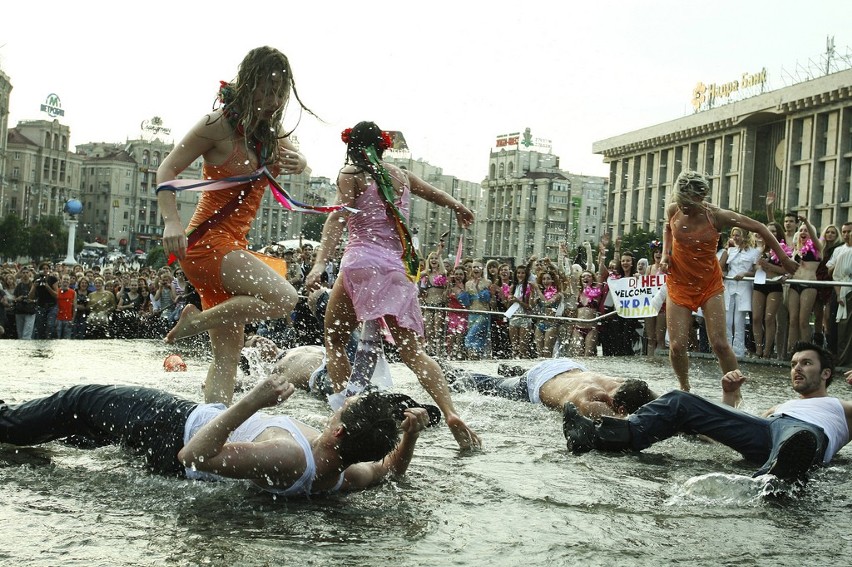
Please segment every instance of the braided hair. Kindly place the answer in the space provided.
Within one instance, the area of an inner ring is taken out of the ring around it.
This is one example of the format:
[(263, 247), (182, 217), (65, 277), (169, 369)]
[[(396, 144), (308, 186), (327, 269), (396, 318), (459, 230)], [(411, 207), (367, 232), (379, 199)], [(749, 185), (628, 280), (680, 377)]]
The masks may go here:
[[(383, 184), (391, 182), (390, 176), (386, 169), (381, 162), (384, 151), (390, 146), (389, 138), (374, 122), (363, 121), (344, 131), (342, 135), (343, 141), (347, 143), (346, 158), (346, 163), (355, 166), (359, 172), (369, 173), (380, 187), (387, 189)], [(376, 160), (371, 159), (370, 148), (375, 155)]]

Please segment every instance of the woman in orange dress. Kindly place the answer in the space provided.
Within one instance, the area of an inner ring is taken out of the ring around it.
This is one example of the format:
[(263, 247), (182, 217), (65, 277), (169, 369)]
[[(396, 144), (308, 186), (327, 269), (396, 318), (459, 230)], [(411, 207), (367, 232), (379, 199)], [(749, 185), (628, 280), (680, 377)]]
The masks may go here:
[[(210, 335), (213, 358), (205, 384), (205, 401), (230, 403), (244, 337), (244, 324), (254, 321), (282, 318), (291, 312), (297, 299), (296, 291), (286, 279), (286, 262), (248, 251), (246, 238), (261, 202), (268, 181), (262, 177), (233, 188), (203, 192), (185, 234), (178, 212), (174, 190), (158, 190), (158, 203), (164, 222), (163, 244), (166, 254), (174, 254), (186, 276), (200, 294), (203, 311), (187, 304), (177, 323), (165, 337), (168, 343), (204, 332)], [(300, 174), (306, 167), (305, 158), (297, 151), (283, 130), (282, 119), (291, 91), (301, 107), (310, 112), (299, 100), (288, 59), (282, 52), (270, 47), (261, 47), (250, 51), (242, 61), (236, 79), (230, 83), (223, 83), (219, 93), (220, 107), (203, 117), (163, 161), (157, 172), (158, 185), (173, 180), (200, 156), (204, 159), (203, 179), (221, 179), (248, 174), (264, 166), (274, 174)], [(188, 248), (187, 233), (193, 233), (197, 240)]]
[(775, 238), (764, 225), (748, 217), (712, 205), (705, 200), (710, 192), (709, 182), (702, 174), (692, 171), (684, 171), (678, 177), (673, 189), (673, 202), (668, 205), (660, 270), (667, 274), (667, 291), (666, 318), (669, 335), (669, 357), (682, 390), (689, 391), (687, 344), (694, 312), (702, 308), (709, 341), (724, 373), (738, 369), (737, 359), (727, 339), (725, 328), (726, 315), (723, 294), (724, 289), (720, 264), (716, 254), (720, 231), (735, 226), (760, 234), (765, 244), (777, 254), (786, 270), (793, 273), (799, 265), (787, 257)]

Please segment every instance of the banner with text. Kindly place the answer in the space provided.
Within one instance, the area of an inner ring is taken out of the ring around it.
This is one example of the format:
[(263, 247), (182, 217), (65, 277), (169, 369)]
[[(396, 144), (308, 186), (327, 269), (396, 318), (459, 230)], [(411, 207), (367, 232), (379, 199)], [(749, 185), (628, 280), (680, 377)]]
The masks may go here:
[(613, 302), (619, 316), (625, 318), (642, 318), (656, 316), (662, 304), (661, 300), (666, 280), (665, 273), (651, 276), (636, 276), (626, 277), (615, 280), (611, 279), (607, 282), (612, 296)]

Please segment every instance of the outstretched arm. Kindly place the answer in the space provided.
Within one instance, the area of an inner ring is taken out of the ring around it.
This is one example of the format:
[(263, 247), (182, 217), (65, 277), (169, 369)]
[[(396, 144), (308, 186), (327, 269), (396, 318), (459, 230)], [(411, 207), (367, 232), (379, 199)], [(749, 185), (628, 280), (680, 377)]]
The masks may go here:
[(400, 475), (405, 473), (413, 457), (415, 445), (421, 431), (428, 425), (429, 417), (425, 408), (413, 408), (405, 410), (405, 417), (401, 426), (403, 432), (401, 440), (395, 449), (382, 460), (369, 463), (360, 463), (349, 466), (344, 472), (344, 490), (356, 490), (368, 487), (378, 483), (391, 474)]
[(765, 245), (772, 249), (779, 259), (783, 267), (790, 273), (794, 273), (799, 267), (797, 263), (789, 258), (776, 239), (765, 225), (755, 220), (735, 212), (721, 209), (715, 212), (717, 223), (723, 226), (734, 226), (742, 228), (758, 234), (763, 238)]
[[(319, 285), (321, 274), (325, 271), (329, 259), (339, 243), (345, 227), (345, 219), (350, 213), (344, 209), (340, 209), (329, 214), (323, 228), (320, 244), (315, 251), (316, 257), (312, 268), (305, 278), (305, 288), (312, 289)], [(356, 184), (355, 176), (348, 173), (341, 173), (338, 179), (338, 187), (336, 204), (352, 206), (355, 200)]]
[(458, 224), (461, 228), (466, 228), (472, 224), (474, 219), (473, 213), (459, 201), (447, 193), (436, 188), (418, 177), (410, 171), (406, 171), (412, 193), (438, 205), (449, 208), (455, 211)]

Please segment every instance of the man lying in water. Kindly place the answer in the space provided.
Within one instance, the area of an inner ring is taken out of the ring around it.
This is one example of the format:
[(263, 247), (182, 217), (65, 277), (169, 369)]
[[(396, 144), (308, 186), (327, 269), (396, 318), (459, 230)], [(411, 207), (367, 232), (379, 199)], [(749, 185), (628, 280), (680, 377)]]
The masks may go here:
[[(644, 381), (607, 376), (590, 370), (582, 364), (567, 358), (546, 359), (535, 365), (520, 376), (499, 377), (472, 373), (453, 367), (442, 361), (441, 364), (448, 381), (452, 383), (454, 388), (474, 388), (481, 393), (521, 401), (538, 403), (561, 412), (567, 403), (572, 403), (582, 415), (593, 418), (605, 416), (625, 417), (644, 404), (658, 397)], [(518, 367), (514, 372), (524, 372)]]
[(215, 404), (198, 404), (158, 389), (129, 386), (80, 385), (12, 407), (0, 402), (0, 443), (27, 446), (72, 437), (101, 445), (118, 444), (144, 456), (149, 467), (157, 474), (207, 480), (247, 479), (265, 491), (285, 496), (314, 494), (361, 489), (374, 485), (390, 474), (404, 474), (410, 463), (420, 431), (441, 418), (404, 395), (375, 392), (349, 398), (341, 409), (333, 414), (322, 432), (287, 416), (259, 413), (262, 408), (275, 407), (293, 394), (294, 386), (278, 375), (264, 380), (231, 407)]
[(677, 389), (642, 407), (624, 421), (602, 416), (597, 422), (584, 417), (573, 405), (567, 403), (564, 412), (564, 432), (571, 452), (582, 453), (595, 449), (609, 451), (639, 451), (678, 433), (702, 434), (737, 451), (747, 460), (762, 465), (754, 475), (770, 474), (787, 481), (806, 480), (808, 471), (815, 465), (829, 463), (838, 450), (849, 442), (852, 423), (852, 403), (827, 396), (827, 388), (832, 381), (834, 366), (832, 355), (820, 346), (801, 342), (793, 348), (790, 371), (792, 389), (798, 394), (798, 398), (787, 401), (757, 416), (734, 409), (741, 403), (741, 387), (746, 379), (739, 370), (728, 372), (722, 377), (722, 405)]

